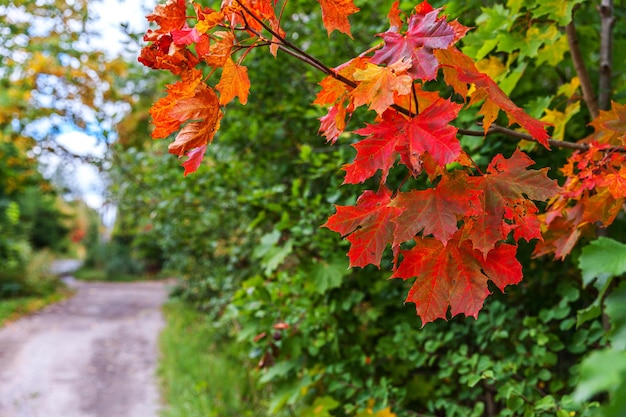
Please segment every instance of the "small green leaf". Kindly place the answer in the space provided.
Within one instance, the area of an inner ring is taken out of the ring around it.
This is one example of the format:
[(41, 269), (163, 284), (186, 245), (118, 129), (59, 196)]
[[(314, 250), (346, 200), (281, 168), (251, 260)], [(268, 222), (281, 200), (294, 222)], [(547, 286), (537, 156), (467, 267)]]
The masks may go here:
[(327, 262), (323, 260), (316, 263), (310, 268), (310, 281), (307, 282), (307, 287), (313, 291), (322, 294), (331, 289), (341, 286), (342, 278), (349, 272), (348, 263), (345, 257), (333, 259)]
[(604, 237), (600, 237), (584, 248), (579, 259), (579, 267), (582, 272), (583, 283), (587, 287), (596, 277), (595, 287), (600, 289), (612, 278), (626, 273), (626, 245), (609, 238)]

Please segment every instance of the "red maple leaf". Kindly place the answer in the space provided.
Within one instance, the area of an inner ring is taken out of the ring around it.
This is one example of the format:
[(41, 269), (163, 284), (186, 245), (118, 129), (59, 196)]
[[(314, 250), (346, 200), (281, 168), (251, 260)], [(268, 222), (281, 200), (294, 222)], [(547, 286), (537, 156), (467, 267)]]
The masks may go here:
[(415, 247), (407, 251), (402, 251), (403, 259), (392, 277), (405, 279), (416, 278), (405, 301), (414, 303), (423, 324), (433, 321), (438, 318), (446, 319), (448, 309), (450, 306), (452, 316), (462, 313), (476, 318), (489, 292), (486, 281), (491, 280), (503, 291), (507, 285), (517, 284), (522, 278), (522, 268), (515, 257), (516, 246), (501, 243), (484, 257), (479, 251), (472, 248), (471, 242), (467, 241), (460, 242), (456, 239), (452, 240), (445, 246), (438, 240), (431, 238), (417, 238)]
[(422, 2), (429, 7), (423, 7), (410, 17), (406, 35), (395, 32), (393, 28), (389, 31), (379, 35), (383, 38), (385, 45), (375, 53), (371, 61), (372, 63), (389, 65), (399, 61), (411, 62), (412, 66), (407, 72), (415, 79), (431, 80), (435, 78), (439, 64), (437, 59), (433, 53), (433, 49), (445, 49), (455, 41), (455, 29), (442, 17), (438, 17), (440, 9), (432, 10), (427, 2)]
[(415, 117), (408, 119), (392, 111), (384, 112), (381, 122), (369, 125), (354, 132), (369, 137), (353, 145), (357, 150), (357, 156), (353, 162), (344, 166), (346, 173), (344, 183), (357, 183), (362, 182), (374, 175), (379, 168), (383, 171), (383, 182), (389, 170), (395, 162), (399, 153), (402, 162), (413, 172), (422, 172), (418, 162), (422, 153), (428, 152), (439, 165), (443, 166), (456, 160), (462, 151), (456, 135), (457, 129), (448, 123), (456, 117), (461, 106), (440, 98)]
[[(530, 170), (526, 168), (535, 163), (527, 155), (517, 149), (510, 159), (505, 159), (501, 154), (496, 156), (489, 165), (486, 175), (481, 177), (472, 177), (474, 188), (483, 191), (481, 210), (482, 214), (475, 217), (473, 221), (469, 221), (464, 225), (465, 232), (464, 236), (472, 241), (475, 248), (480, 250), (485, 255), (492, 250), (498, 241), (506, 239), (509, 231), (516, 228), (523, 227), (525, 231), (519, 231), (523, 236), (527, 238), (536, 234), (530, 219), (536, 216), (536, 211), (529, 208), (531, 200), (544, 201), (556, 195), (560, 189), (555, 180), (551, 180), (546, 175), (548, 168), (537, 170)], [(513, 215), (520, 205), (525, 212), (524, 223), (516, 223), (520, 217)], [(505, 222), (505, 218), (512, 222), (513, 226)]]
[(480, 203), (479, 197), (482, 193), (477, 190), (472, 190), (466, 173), (460, 170), (444, 175), (435, 187), (424, 190), (416, 190), (399, 194), (390, 205), (404, 209), (394, 221), (396, 227), (394, 235), (394, 246), (413, 239), (421, 230), (423, 236), (432, 235), (445, 245), (454, 235), (458, 229), (457, 223), (459, 219), (465, 216), (476, 214)]
[(347, 240), (351, 242), (351, 247), (348, 253), (351, 267), (357, 266), (363, 267), (369, 264), (379, 265), (386, 246), (392, 242), (394, 229), (392, 221), (403, 209), (387, 206), (391, 200), (391, 191), (383, 186), (377, 193), (367, 189), (358, 199), (356, 206), (336, 206), (336, 211), (323, 226), (344, 236), (348, 235)]
[(188, 159), (180, 165), (184, 167), (184, 177), (191, 173), (195, 172), (198, 168), (203, 160), (207, 145), (202, 146), (194, 149), (187, 152), (186, 155)]

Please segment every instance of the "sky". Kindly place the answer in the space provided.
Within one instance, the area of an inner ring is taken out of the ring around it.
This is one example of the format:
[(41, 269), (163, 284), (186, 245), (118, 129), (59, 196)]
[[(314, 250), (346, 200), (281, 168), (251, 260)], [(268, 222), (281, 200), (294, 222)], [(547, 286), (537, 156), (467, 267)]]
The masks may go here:
[[(96, 19), (89, 28), (102, 36), (89, 42), (94, 49), (104, 51), (112, 57), (120, 56), (124, 50), (124, 41), (126, 36), (121, 29), (121, 24), (126, 23), (133, 31), (142, 32), (146, 30), (148, 25), (145, 15), (150, 12), (157, 0), (132, 1), (128, 0), (102, 0), (95, 2), (90, 2), (91, 11)], [(111, 223), (114, 216), (114, 208), (105, 207), (105, 185), (97, 169), (92, 165), (76, 163), (76, 165), (68, 169), (68, 178), (75, 193), (79, 195), (90, 207), (100, 210), (106, 223)], [(69, 128), (55, 138), (62, 145), (78, 155), (101, 157), (106, 149), (105, 145), (98, 142), (96, 138), (78, 130)], [(56, 162), (52, 160), (47, 162), (54, 166)], [(127, 59), (137, 59), (131, 55)]]

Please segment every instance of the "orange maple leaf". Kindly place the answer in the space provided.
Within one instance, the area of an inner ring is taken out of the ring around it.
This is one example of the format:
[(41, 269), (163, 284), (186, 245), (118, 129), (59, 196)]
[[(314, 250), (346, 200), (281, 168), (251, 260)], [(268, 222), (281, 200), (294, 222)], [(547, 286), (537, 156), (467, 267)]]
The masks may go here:
[(234, 34), (232, 32), (222, 31), (217, 31), (213, 33), (213, 37), (220, 39), (208, 47), (208, 51), (201, 56), (209, 66), (216, 68), (223, 67), (230, 56), (234, 44), (235, 38)]
[(211, 142), (215, 133), (219, 128), (219, 124), (222, 114), (219, 108), (218, 99), (216, 93), (209, 87), (201, 82), (196, 89), (194, 96), (179, 101), (170, 112), (170, 116), (174, 119), (178, 120), (182, 123), (189, 120), (193, 120), (185, 125), (177, 135), (174, 142), (169, 145), (168, 150), (171, 153), (182, 157), (188, 151), (203, 146)]
[(484, 115), (483, 125), (486, 133), (491, 124), (497, 117), (500, 110), (504, 111), (509, 119), (509, 124), (516, 123), (528, 131), (531, 136), (541, 144), (549, 149), (548, 141), (549, 137), (545, 129), (546, 124), (535, 119), (529, 115), (525, 111), (514, 104), (511, 100), (489, 76), (479, 71), (471, 58), (454, 48), (447, 49), (435, 49), (435, 55), (444, 69), (444, 80), (458, 93), (464, 96), (468, 94), (467, 83), (473, 84), (477, 89), (471, 94), (470, 105), (485, 100), (479, 113)]
[(228, 58), (224, 66), (220, 81), (216, 86), (216, 89), (220, 92), (219, 105), (225, 105), (232, 101), (234, 97), (238, 97), (241, 104), (245, 105), (247, 103), (250, 86), (250, 82), (248, 76), (247, 67), (236, 64), (232, 59)]
[(341, 32), (346, 34), (351, 37), (350, 24), (348, 18), (348, 16), (361, 10), (355, 6), (352, 0), (318, 0), (321, 6), (323, 22), (324, 26), (327, 30), (329, 36), (334, 30), (338, 30)]
[(186, 21), (186, 6), (184, 0), (168, 0), (165, 5), (157, 5), (154, 10), (154, 12), (146, 16), (148, 21), (154, 22), (160, 26), (156, 33), (164, 34), (169, 33), (174, 30), (182, 28)]
[(610, 193), (615, 199), (620, 199), (626, 197), (626, 167), (623, 167), (618, 171), (610, 173), (605, 176), (603, 185), (607, 186)]
[(607, 111), (601, 110), (599, 116), (594, 119), (590, 124), (596, 130), (589, 138), (597, 141), (602, 144), (622, 145), (626, 145), (626, 106), (612, 101), (612, 108)]
[(406, 71), (413, 65), (409, 62), (400, 61), (388, 66), (382, 67), (368, 63), (366, 69), (362, 70), (358, 70), (354, 72), (354, 80), (361, 82), (351, 93), (355, 107), (369, 103), (369, 108), (375, 111), (380, 115), (391, 105), (394, 103), (394, 93), (401, 96), (410, 94), (413, 81)]
[(201, 82), (202, 76), (202, 72), (198, 70), (191, 70), (188, 74), (185, 79), (167, 87), (168, 94), (157, 101), (150, 110), (155, 128), (152, 133), (152, 138), (164, 138), (179, 129), (184, 120), (180, 120), (172, 116), (171, 112), (180, 101), (194, 96), (197, 88)]

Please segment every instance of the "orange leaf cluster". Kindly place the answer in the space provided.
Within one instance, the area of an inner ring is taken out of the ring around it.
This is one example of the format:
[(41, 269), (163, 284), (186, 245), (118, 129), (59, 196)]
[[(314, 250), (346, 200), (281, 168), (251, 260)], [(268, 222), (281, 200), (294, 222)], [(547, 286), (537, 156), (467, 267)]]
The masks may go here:
[(593, 235), (596, 227), (608, 227), (613, 223), (626, 201), (626, 153), (616, 151), (613, 147), (626, 145), (626, 106), (613, 102), (611, 110), (602, 112), (589, 124), (596, 130), (580, 142), (590, 144), (587, 150), (574, 152), (566, 164), (561, 170), (566, 179), (562, 192), (550, 200), (546, 213), (542, 215), (545, 242), (535, 248), (535, 256), (554, 254), (557, 259), (563, 259), (568, 255), (581, 237), (587, 235)]

